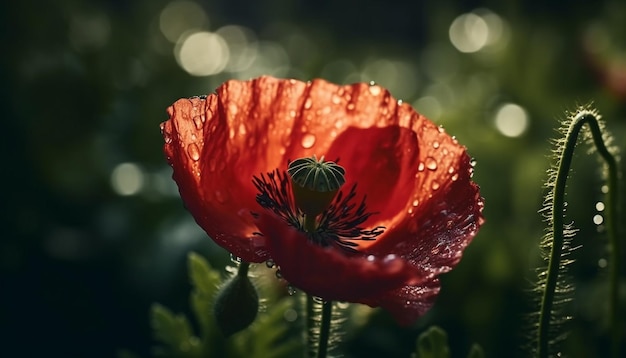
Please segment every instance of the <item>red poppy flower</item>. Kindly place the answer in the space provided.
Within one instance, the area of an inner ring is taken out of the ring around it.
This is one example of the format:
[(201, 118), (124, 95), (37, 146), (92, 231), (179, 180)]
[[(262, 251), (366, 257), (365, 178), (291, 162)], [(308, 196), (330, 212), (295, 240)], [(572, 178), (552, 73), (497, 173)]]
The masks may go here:
[[(431, 306), (439, 290), (438, 276), (454, 267), (481, 224), (483, 202), (476, 184), (471, 181), (472, 163), (464, 147), (434, 124), (379, 86), (360, 83), (341, 86), (318, 80), (307, 82), (262, 77), (249, 81), (227, 81), (212, 95), (179, 100), (168, 108), (169, 120), (161, 125), (165, 141), (164, 150), (184, 202), (198, 223), (214, 241), (235, 255), (249, 262), (261, 262), (271, 259), (279, 266), (283, 277), (295, 287), (326, 300), (357, 302), (387, 308), (400, 323), (410, 324)], [(285, 172), (290, 161), (313, 156), (336, 160), (345, 170), (345, 184), (328, 209), (320, 215), (319, 236), (302, 230), (300, 210), (295, 206), (289, 178)]]

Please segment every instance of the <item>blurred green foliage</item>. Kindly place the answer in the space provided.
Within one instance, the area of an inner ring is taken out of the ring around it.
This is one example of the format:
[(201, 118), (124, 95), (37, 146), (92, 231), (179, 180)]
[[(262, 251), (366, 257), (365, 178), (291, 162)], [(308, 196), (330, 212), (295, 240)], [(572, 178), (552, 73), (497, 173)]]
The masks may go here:
[[(245, 34), (247, 52), (229, 46), (230, 60), (214, 66), (236, 66), (209, 76), (192, 76), (178, 64), (186, 28), (169, 30), (182, 36), (171, 43), (162, 31), (161, 18), (170, 1), (70, 0), (25, 0), (0, 3), (1, 36), (0, 79), (3, 137), (0, 143), (3, 162), (0, 201), (2, 206), (0, 252), (2, 356), (112, 357), (120, 347), (147, 357), (153, 345), (148, 315), (153, 301), (190, 317), (195, 305), (188, 303), (187, 252), (200, 251), (218, 269), (228, 264), (228, 254), (210, 241), (184, 209), (163, 157), (158, 123), (166, 119), (165, 108), (180, 97), (210, 93), (224, 80), (267, 74), (304, 79), (322, 77), (335, 82), (376, 81), (441, 125), (464, 144), (477, 161), (475, 178), (485, 199), (486, 223), (455, 270), (442, 277), (443, 287), (435, 307), (411, 328), (399, 328), (385, 312), (377, 311), (347, 331), (342, 348), (348, 357), (409, 356), (419, 333), (435, 323), (446, 330), (452, 356), (464, 356), (474, 341), (481, 344), (487, 357), (521, 355), (533, 307), (528, 298), (538, 261), (538, 244), (545, 228), (537, 211), (541, 206), (551, 138), (563, 111), (593, 100), (623, 151), (626, 134), (624, 69), (626, 6), (623, 1), (415, 1), (338, 0), (195, 1), (200, 17), (164, 20), (166, 24), (195, 24), (197, 30), (223, 33), (222, 41), (212, 37), (223, 53), (226, 34)], [(564, 349), (572, 357), (604, 356), (607, 352), (606, 317), (606, 243), (601, 226), (592, 222), (602, 196), (600, 169), (595, 159), (578, 152), (569, 184), (566, 218), (580, 230), (573, 243), (583, 246), (572, 254), (571, 280), (577, 291), (568, 309), (574, 317)], [(503, 25), (500, 39), (477, 52), (459, 52), (450, 41), (451, 24), (462, 14), (496, 14)], [(498, 126), (498, 114), (506, 103), (521, 107), (527, 116), (523, 133), (509, 137)], [(236, 25), (239, 32), (227, 32), (227, 25)], [(277, 287), (275, 297), (285, 294)]]

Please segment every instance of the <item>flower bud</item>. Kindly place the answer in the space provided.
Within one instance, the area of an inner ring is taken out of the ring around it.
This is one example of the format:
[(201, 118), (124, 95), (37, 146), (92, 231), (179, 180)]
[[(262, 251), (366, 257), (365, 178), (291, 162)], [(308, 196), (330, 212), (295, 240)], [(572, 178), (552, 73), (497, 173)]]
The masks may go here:
[(331, 203), (340, 188), (345, 182), (345, 169), (332, 161), (324, 161), (324, 156), (319, 160), (314, 156), (309, 158), (300, 158), (290, 163), (287, 171), (291, 178), (293, 183), (292, 188), (296, 204), (304, 214), (314, 217), (322, 213)]
[[(256, 289), (247, 276), (247, 265), (249, 264), (243, 263), (238, 273), (227, 281), (218, 292), (215, 300), (213, 309), (217, 324), (223, 334), (227, 337), (246, 328), (255, 320), (259, 306), (259, 299)], [(243, 265), (246, 265), (245, 269), (241, 270)]]

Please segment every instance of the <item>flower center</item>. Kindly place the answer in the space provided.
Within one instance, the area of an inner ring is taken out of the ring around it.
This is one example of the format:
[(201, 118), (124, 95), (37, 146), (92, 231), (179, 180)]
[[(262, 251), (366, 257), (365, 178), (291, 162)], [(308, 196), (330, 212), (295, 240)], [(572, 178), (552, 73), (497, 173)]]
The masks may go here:
[(346, 196), (340, 189), (345, 182), (345, 169), (333, 161), (325, 161), (323, 156), (319, 161), (315, 156), (295, 160), (290, 163), (286, 172), (282, 172), (278, 170), (254, 177), (253, 182), (259, 192), (256, 197), (256, 201), (264, 208), (269, 210), (280, 216), (296, 229), (306, 233), (309, 240), (322, 246), (336, 245), (345, 250), (355, 253), (359, 240), (373, 240), (384, 231), (384, 227), (378, 226), (372, 229), (363, 229), (362, 224), (374, 213), (366, 211), (365, 196), (359, 204), (355, 203), (356, 191), (356, 184), (352, 186)]

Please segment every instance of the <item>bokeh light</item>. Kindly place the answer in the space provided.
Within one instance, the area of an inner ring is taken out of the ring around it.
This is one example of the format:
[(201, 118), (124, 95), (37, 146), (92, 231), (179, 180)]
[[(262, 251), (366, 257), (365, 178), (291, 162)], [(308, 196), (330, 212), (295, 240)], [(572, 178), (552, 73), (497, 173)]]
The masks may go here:
[(188, 74), (195, 76), (207, 76), (216, 74), (221, 72), (225, 69), (229, 59), (229, 50), (227, 45), (223, 38), (218, 34), (204, 31), (200, 31), (181, 36), (174, 50), (175, 56), (178, 63)]
[(477, 52), (490, 45), (494, 45), (504, 38), (505, 30), (505, 24), (501, 17), (494, 13), (486, 9), (478, 9), (476, 11), (459, 15), (451, 24), (449, 30), (449, 39), (456, 49), (464, 53), (472, 53)]
[(142, 169), (137, 164), (131, 163), (121, 163), (113, 169), (110, 179), (112, 188), (118, 195), (125, 196), (129, 196), (134, 195), (140, 192), (144, 186), (144, 174)]
[(171, 43), (176, 43), (183, 34), (188, 31), (208, 28), (209, 22), (207, 14), (201, 6), (194, 1), (180, 0), (171, 2), (162, 10), (159, 19), (159, 26), (162, 33)]
[(496, 113), (494, 122), (497, 129), (504, 135), (508, 137), (517, 137), (523, 134), (526, 130), (529, 122), (526, 110), (520, 106), (512, 103), (508, 103), (499, 107)]

